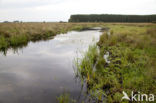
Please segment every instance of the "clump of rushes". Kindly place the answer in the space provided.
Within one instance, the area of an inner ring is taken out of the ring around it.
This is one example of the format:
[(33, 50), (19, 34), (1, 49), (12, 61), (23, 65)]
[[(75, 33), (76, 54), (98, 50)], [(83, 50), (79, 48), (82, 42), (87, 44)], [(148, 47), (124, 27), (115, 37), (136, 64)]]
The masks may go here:
[(68, 93), (64, 93), (58, 97), (57, 98), (58, 103), (75, 103), (77, 102), (73, 99), (71, 99), (69, 94)]
[(5, 37), (4, 36), (0, 36), (0, 49), (6, 49), (8, 47), (8, 43)]
[(27, 35), (23, 35), (25, 34), (21, 35), (23, 34), (16, 36), (18, 35), (12, 35), (9, 40), (10, 44), (10, 46), (15, 47), (21, 45), (27, 44), (28, 43), (28, 39)]
[[(156, 70), (155, 68), (156, 64), (155, 59), (156, 61), (156, 41), (156, 37), (153, 35), (156, 34), (156, 31), (154, 31), (153, 27), (137, 26), (115, 26), (117, 25), (109, 27), (111, 28), (111, 34), (109, 37), (107, 33), (103, 33), (100, 38), (99, 42), (97, 43), (98, 47), (97, 46), (93, 46), (89, 48), (88, 52), (84, 55), (84, 58), (77, 63), (78, 73), (77, 73), (81, 79), (81, 80), (85, 81), (87, 85), (87, 89), (93, 101), (96, 101), (97, 103), (101, 102), (114, 103), (128, 103), (128, 101), (121, 101), (122, 95), (123, 97), (122, 91), (126, 91), (130, 95), (131, 91), (144, 93), (149, 94), (151, 93), (156, 94), (156, 80), (155, 82), (156, 75), (155, 77)], [(104, 58), (103, 57), (108, 51), (109, 53), (109, 58), (110, 63), (106, 62)], [(99, 50), (97, 49), (99, 46)], [(100, 51), (99, 53), (97, 52)]]

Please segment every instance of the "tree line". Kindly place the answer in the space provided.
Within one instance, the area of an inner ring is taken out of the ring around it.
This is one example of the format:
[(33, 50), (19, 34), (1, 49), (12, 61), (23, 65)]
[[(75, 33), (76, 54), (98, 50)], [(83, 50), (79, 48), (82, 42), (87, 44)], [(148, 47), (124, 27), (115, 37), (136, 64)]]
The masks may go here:
[(86, 15), (82, 14), (82, 15), (80, 14), (78, 15), (71, 15), (69, 21), (70, 22), (156, 22), (156, 15), (122, 15), (106, 14), (84, 14)]

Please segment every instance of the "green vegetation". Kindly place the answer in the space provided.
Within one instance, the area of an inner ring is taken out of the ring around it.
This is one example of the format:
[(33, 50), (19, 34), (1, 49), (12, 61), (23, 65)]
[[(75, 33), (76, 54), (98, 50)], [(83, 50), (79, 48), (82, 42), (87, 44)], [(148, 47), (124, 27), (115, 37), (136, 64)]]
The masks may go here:
[(0, 51), (2, 51), (6, 52), (8, 48), (16, 48), (20, 47), (25, 46), (27, 45), (29, 41), (33, 41), (34, 42), (36, 41), (49, 39), (58, 34), (65, 33), (72, 30), (76, 30), (79, 31), (84, 30), (97, 25), (98, 24), (88, 23), (89, 24), (81, 23), (0, 23)]
[(0, 36), (0, 48), (2, 49), (6, 49), (8, 45), (8, 44), (4, 36)]
[[(122, 91), (126, 91), (126, 93), (130, 94), (132, 90), (136, 93), (139, 92), (148, 94), (152, 93), (156, 95), (156, 61), (156, 26), (154, 25), (148, 25), (150, 26), (142, 25), (134, 25), (118, 24), (116, 25), (108, 25), (106, 26), (110, 28), (110, 35), (108, 35), (108, 32), (104, 32), (101, 36), (99, 41), (97, 45), (91, 46), (89, 47), (88, 52), (85, 53), (83, 58), (77, 61), (76, 66), (77, 64), (77, 70), (78, 68), (77, 74), (81, 79), (81, 80), (86, 82), (87, 86), (87, 91), (90, 95), (92, 99), (98, 103), (101, 102), (113, 103), (117, 103), (121, 102), (123, 103), (127, 103), (129, 102), (125, 100), (121, 101), (121, 97), (123, 96)], [(108, 59), (110, 62), (109, 64), (104, 57), (104, 55), (109, 51), (109, 55)]]
[(28, 39), (27, 35), (17, 35), (19, 36), (15, 35), (12, 35), (9, 40), (11, 46), (15, 47), (22, 44), (27, 44)]
[(63, 94), (58, 97), (57, 98), (58, 103), (75, 103), (77, 102), (73, 99), (71, 99), (69, 94), (67, 93), (65, 93)]
[(69, 18), (69, 22), (155, 22), (156, 20), (156, 15), (122, 15), (106, 14), (99, 14), (101, 15), (96, 14), (92, 14), (90, 15), (71, 15), (70, 20)]
[[(121, 102), (122, 92), (123, 91), (130, 93), (131, 91), (145, 93), (147, 94), (152, 93), (156, 94), (156, 61), (156, 25), (151, 23), (91, 23), (0, 23), (0, 50), (6, 53), (7, 49), (11, 47), (16, 49), (18, 47), (22, 47), (27, 45), (29, 41), (33, 41), (44, 40), (49, 39), (56, 35), (56, 34), (65, 33), (72, 30), (79, 30), (77, 31), (85, 30), (92, 27), (102, 27), (104, 31), (100, 38), (99, 42), (95, 46), (90, 46), (88, 52), (85, 53), (84, 57), (76, 62), (77, 68), (77, 75), (87, 86), (87, 91), (90, 95), (91, 100), (98, 102), (105, 102), (109, 103), (116, 102)], [(76, 101), (71, 100), (69, 94), (64, 94), (57, 98), (59, 103), (70, 103)], [(103, 56), (109, 52), (108, 60), (111, 62), (109, 64)], [(109, 32), (104, 29), (109, 27)], [(126, 103), (128, 101), (122, 101)]]
[(144, 24), (139, 24), (135, 23), (131, 24), (125, 23), (127, 24), (117, 23), (113, 23), (109, 24), (105, 23), (0, 23), (0, 51), (6, 52), (8, 48), (14, 48), (23, 47), (27, 45), (29, 41), (31, 41), (35, 42), (41, 40), (46, 40), (51, 38), (56, 35), (61, 33), (65, 33), (72, 30), (78, 30), (76, 31), (86, 30), (92, 27), (104, 27), (108, 26), (109, 27), (117, 25), (116, 27), (117, 29), (118, 25), (139, 26), (146, 26), (153, 25), (153, 26), (156, 24), (148, 24), (142, 23)]

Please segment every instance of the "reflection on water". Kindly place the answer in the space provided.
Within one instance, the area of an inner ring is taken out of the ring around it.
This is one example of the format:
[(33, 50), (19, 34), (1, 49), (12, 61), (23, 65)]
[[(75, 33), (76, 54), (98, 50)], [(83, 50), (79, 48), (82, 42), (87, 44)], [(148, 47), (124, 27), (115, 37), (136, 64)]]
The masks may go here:
[(71, 94), (73, 98), (78, 99), (78, 98), (81, 94), (81, 85), (80, 83), (75, 81), (74, 76), (73, 64), (73, 60), (77, 55), (77, 51), (83, 51), (87, 50), (89, 44), (93, 43), (93, 37), (96, 42), (99, 38), (100, 33), (101, 34), (98, 30), (92, 30), (88, 31), (78, 32), (73, 31), (66, 34), (57, 35), (54, 39), (46, 41), (36, 42), (37, 43), (30, 42), (26, 48), (20, 49), (16, 52), (12, 50), (8, 50), (6, 56), (2, 54), (0, 54), (0, 103), (55, 103), (56, 101), (56, 96), (58, 96), (65, 91), (67, 91)]

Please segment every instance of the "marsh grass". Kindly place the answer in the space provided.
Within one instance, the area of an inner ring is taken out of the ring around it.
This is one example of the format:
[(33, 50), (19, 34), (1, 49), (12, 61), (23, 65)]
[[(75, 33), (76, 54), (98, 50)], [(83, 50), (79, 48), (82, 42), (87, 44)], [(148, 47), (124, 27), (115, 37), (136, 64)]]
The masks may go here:
[[(156, 36), (155, 38), (156, 33), (155, 29), (156, 27), (143, 25), (143, 26), (137, 25), (139, 26), (129, 25), (131, 26), (125, 25), (108, 25), (111, 30), (111, 34), (109, 37), (106, 31), (101, 36), (99, 41), (97, 44), (100, 48), (100, 52), (98, 53), (96, 48), (98, 46), (94, 46), (90, 47), (86, 54), (85, 54), (83, 59), (79, 63), (77, 66), (80, 78), (86, 82), (88, 91), (92, 96), (91, 98), (97, 102), (102, 102), (106, 101), (108, 103), (120, 103), (118, 102), (129, 103), (126, 101), (121, 101), (122, 93), (122, 91), (126, 91), (128, 94), (132, 91), (137, 92), (139, 91), (143, 93), (149, 94), (151, 93), (156, 94), (156, 75), (155, 77), (156, 70), (155, 68), (156, 64), (155, 59), (156, 61)], [(110, 56), (109, 57), (110, 63), (107, 63), (103, 57), (103, 55), (107, 52), (109, 52)]]
[[(138, 27), (145, 27), (152, 26), (154, 29), (147, 31), (152, 35), (154, 36), (155, 35), (150, 32), (154, 32), (155, 28), (155, 24), (142, 23), (142, 24), (133, 23), (131, 24), (127, 23), (121, 24), (123, 23), (37, 23), (34, 22), (30, 23), (0, 23), (0, 37), (1, 35), (2, 39), (0, 39), (0, 50), (14, 46), (21, 46), (24, 42), (24, 45), (30, 41), (33, 41), (46, 40), (58, 34), (65, 33), (72, 30), (78, 30), (76, 31), (87, 30), (88, 28), (95, 27), (103, 27), (101, 28), (109, 27), (109, 28), (113, 27), (113, 30), (111, 30), (111, 34), (113, 34), (113, 31), (117, 32), (120, 28), (120, 32), (123, 31), (123, 33), (126, 32), (126, 34), (130, 31), (137, 32), (134, 30), (139, 30), (140, 28)], [(137, 27), (139, 29), (137, 29), (133, 27)], [(127, 29), (123, 30), (125, 29), (123, 28), (129, 28)], [(7, 43), (3, 42), (6, 41)], [(144, 29), (145, 28), (141, 29), (144, 30)], [(5, 37), (5, 41), (4, 39)], [(125, 31), (126, 30), (128, 31)]]
[(4, 36), (0, 36), (0, 49), (6, 49), (8, 45), (6, 38)]
[(0, 50), (3, 50), (7, 48), (15, 48), (23, 46), (21, 45), (26, 45), (29, 41), (33, 41), (34, 42), (42, 40), (46, 40), (51, 38), (58, 34), (65, 33), (72, 30), (76, 30), (79, 31), (84, 30), (88, 28), (96, 26), (98, 24), (90, 23), (87, 24), (83, 23), (0, 23)]
[(69, 94), (70, 93), (64, 93), (58, 97), (57, 98), (57, 102), (60, 103), (76, 103), (76, 100), (72, 99), (71, 98)]
[(9, 40), (10, 44), (10, 46), (16, 47), (17, 46), (18, 46), (22, 44), (23, 46), (23, 44), (27, 44), (28, 43), (28, 39), (27, 35), (17, 35), (19, 36), (15, 35), (12, 35)]
[(58, 97), (57, 96), (58, 103), (69, 103), (70, 101), (70, 99), (69, 94), (65, 93), (67, 94), (63, 94)]

